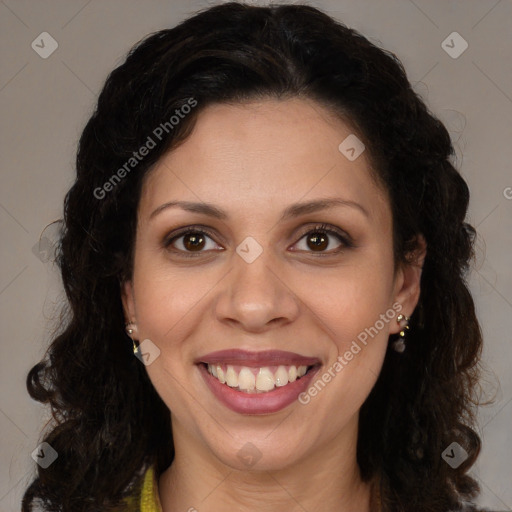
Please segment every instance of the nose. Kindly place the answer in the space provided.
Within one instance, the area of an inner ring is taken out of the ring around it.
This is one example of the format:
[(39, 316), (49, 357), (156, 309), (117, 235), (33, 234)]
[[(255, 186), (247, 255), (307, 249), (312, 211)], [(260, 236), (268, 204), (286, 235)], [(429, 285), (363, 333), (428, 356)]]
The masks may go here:
[(233, 267), (224, 280), (216, 302), (216, 317), (221, 322), (253, 333), (264, 332), (277, 326), (283, 326), (296, 320), (300, 312), (300, 301), (293, 291), (293, 283), (287, 281), (287, 275), (282, 267), (283, 263), (279, 263), (272, 257), (271, 250), (267, 248), (250, 264), (237, 254), (233, 254)]

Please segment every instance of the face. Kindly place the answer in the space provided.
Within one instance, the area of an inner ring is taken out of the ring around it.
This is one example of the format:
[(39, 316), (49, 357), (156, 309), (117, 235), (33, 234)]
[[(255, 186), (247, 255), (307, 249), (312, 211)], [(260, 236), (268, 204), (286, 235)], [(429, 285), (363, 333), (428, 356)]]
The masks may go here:
[(373, 180), (365, 150), (357, 159), (348, 159), (338, 147), (354, 130), (314, 102), (296, 99), (283, 101), (268, 100), (237, 105), (212, 105), (202, 111), (192, 134), (180, 147), (163, 157), (145, 181), (139, 206), (133, 277), (122, 289), (126, 318), (136, 323), (136, 339), (161, 352), (146, 368), (154, 386), (170, 410), (177, 454), (182, 446), (193, 447), (203, 460), (244, 470), (247, 466), (241, 455), (252, 449), (259, 458), (259, 469), (286, 468), (316, 454), (332, 453), (332, 446), (355, 446), (358, 412), (372, 388), (381, 369), (390, 334), (398, 332), (397, 313), (411, 315), (419, 295), (419, 267), (394, 269), (391, 212), (386, 192)]

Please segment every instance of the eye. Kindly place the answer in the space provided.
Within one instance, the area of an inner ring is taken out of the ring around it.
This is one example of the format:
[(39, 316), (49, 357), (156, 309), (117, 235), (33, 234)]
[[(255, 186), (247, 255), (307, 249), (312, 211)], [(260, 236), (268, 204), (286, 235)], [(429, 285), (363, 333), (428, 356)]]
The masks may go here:
[(204, 228), (202, 227), (190, 227), (173, 234), (171, 237), (164, 240), (164, 247), (180, 253), (185, 256), (192, 256), (198, 255), (207, 250), (217, 249), (218, 246), (212, 241), (213, 234)]
[[(329, 253), (324, 255), (339, 253), (343, 248), (349, 248), (354, 246), (348, 234), (342, 231), (324, 224), (321, 224), (309, 230), (304, 234), (296, 245), (300, 245), (303, 239), (302, 248), (297, 249), (313, 252), (322, 253)], [(332, 247), (336, 243), (331, 241), (334, 237), (338, 242), (338, 247)], [(329, 248), (329, 252), (325, 250)]]

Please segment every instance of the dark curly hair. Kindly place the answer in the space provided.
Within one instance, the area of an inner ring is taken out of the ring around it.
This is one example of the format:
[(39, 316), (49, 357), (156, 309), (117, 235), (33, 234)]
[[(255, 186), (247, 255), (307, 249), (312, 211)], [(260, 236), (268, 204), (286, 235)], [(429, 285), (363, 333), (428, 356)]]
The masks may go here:
[[(468, 187), (451, 160), (455, 153), (447, 130), (412, 89), (400, 60), (318, 9), (307, 5), (250, 6), (232, 2), (203, 10), (174, 27), (151, 34), (131, 49), (124, 63), (110, 73), (79, 142), (76, 180), (65, 197), (64, 220), (57, 256), (68, 301), (65, 311), (66, 322), (51, 344), (44, 359), (33, 367), (27, 377), (28, 392), (34, 399), (50, 405), (54, 421), (44, 438), (58, 453), (58, 460), (46, 469), (41, 469), (24, 494), (23, 512), (31, 511), (36, 501), (47, 511), (74, 511), (119, 510), (122, 500), (139, 489), (144, 469), (154, 464), (158, 476), (173, 462), (174, 452), (169, 412), (133, 352), (125, 331), (119, 285), (131, 277), (137, 210), (142, 184), (156, 162), (188, 137), (202, 109), (211, 104), (270, 98), (305, 98), (314, 100), (350, 124), (366, 146), (376, 177), (389, 196), (393, 215), (395, 265), (406, 263), (422, 233), (428, 247), (421, 280), (421, 297), (411, 320), (408, 349), (402, 354), (388, 349), (379, 379), (361, 409), (357, 458), (365, 482), (380, 473), (383, 510), (397, 512), (439, 512), (462, 510), (480, 492), (476, 481), (467, 474), (479, 454), (480, 442), (475, 427), (476, 384), (479, 377), (482, 335), (465, 277), (473, 254), (475, 231), (465, 220), (469, 197)], [(113, 177), (155, 131), (192, 100), (198, 105), (177, 125), (162, 131), (155, 148), (114, 183)], [(470, 454), (460, 467), (452, 469), (440, 455), (455, 440)]]

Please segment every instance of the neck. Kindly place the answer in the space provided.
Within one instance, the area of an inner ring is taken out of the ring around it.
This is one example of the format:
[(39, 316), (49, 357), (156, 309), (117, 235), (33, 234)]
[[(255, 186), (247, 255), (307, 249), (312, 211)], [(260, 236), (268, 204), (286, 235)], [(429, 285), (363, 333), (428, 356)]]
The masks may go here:
[(357, 417), (353, 425), (348, 426), (352, 435), (343, 435), (328, 442), (318, 450), (284, 467), (261, 470), (253, 469), (242, 471), (223, 463), (209, 451), (199, 449), (197, 439), (191, 439), (187, 431), (177, 425), (173, 426), (174, 441), (177, 448), (174, 461), (159, 479), (159, 494), (164, 512), (177, 512), (199, 510), (203, 512), (223, 512), (227, 510), (237, 510), (241, 512), (252, 512), (257, 509), (272, 512), (299, 512), (321, 510), (325, 512), (370, 512), (371, 484), (362, 482), (356, 459)]

